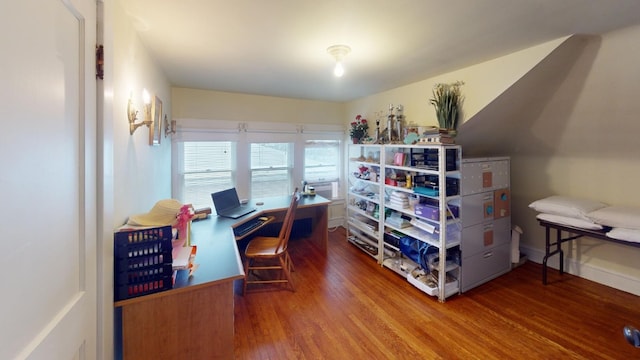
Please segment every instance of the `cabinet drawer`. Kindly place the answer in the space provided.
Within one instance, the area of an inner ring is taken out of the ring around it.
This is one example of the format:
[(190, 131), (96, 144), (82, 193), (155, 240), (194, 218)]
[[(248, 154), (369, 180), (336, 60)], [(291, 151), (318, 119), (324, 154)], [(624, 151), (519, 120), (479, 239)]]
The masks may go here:
[(461, 275), (461, 291), (463, 292), (482, 284), (511, 270), (510, 251), (510, 244), (504, 244), (491, 249), (468, 258), (462, 258)]
[(461, 181), (462, 195), (468, 195), (503, 188), (507, 188), (510, 186), (509, 165), (509, 160), (506, 158), (495, 159), (497, 158), (479, 158), (477, 159), (463, 159), (461, 167), (462, 177)]
[(494, 216), (494, 192), (485, 192), (477, 194), (462, 197), (462, 200), (460, 212), (460, 217), (463, 227), (471, 226), (488, 220), (492, 220)]
[(463, 257), (470, 257), (476, 254), (490, 249), (496, 246), (510, 243), (510, 218), (503, 218), (498, 220), (482, 223), (469, 227), (463, 228), (462, 233), (461, 249)]

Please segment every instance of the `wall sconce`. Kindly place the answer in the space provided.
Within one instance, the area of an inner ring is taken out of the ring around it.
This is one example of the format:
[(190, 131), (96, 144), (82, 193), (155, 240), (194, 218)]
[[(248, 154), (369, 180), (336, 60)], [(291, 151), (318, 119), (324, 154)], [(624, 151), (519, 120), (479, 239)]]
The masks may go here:
[(132, 95), (128, 102), (127, 111), (130, 128), (130, 133), (132, 136), (136, 129), (144, 125), (150, 128), (153, 121), (151, 118), (151, 96), (145, 88), (143, 91), (143, 100), (144, 104), (143, 106), (144, 120), (140, 122), (136, 123), (138, 119), (137, 116), (138, 112), (133, 106), (132, 99)]
[(167, 116), (166, 113), (164, 119), (165, 133), (165, 137), (176, 133), (176, 127), (177, 123), (176, 120), (173, 120), (169, 121)]
[(328, 53), (335, 58), (336, 64), (334, 70), (334, 74), (337, 78), (343, 76), (344, 72), (344, 68), (342, 62), (345, 56), (350, 53), (351, 49), (348, 45), (333, 45), (326, 49)]

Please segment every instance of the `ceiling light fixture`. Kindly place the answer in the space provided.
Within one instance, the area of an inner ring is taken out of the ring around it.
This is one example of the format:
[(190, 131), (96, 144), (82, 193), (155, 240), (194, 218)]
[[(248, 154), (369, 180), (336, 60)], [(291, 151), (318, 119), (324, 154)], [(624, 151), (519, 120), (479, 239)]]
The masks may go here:
[(328, 53), (335, 58), (336, 64), (334, 70), (334, 74), (337, 78), (343, 76), (344, 72), (344, 68), (342, 62), (345, 56), (350, 53), (351, 49), (348, 45), (334, 45), (327, 48)]

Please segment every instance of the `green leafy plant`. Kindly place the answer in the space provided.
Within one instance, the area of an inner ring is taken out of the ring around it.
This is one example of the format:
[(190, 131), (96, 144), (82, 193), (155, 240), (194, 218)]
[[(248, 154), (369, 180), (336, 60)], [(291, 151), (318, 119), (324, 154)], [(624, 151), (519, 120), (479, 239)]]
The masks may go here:
[(440, 128), (447, 129), (456, 130), (458, 125), (462, 105), (464, 98), (461, 92), (460, 87), (465, 83), (461, 81), (456, 81), (458, 82), (447, 84), (439, 83), (434, 86), (433, 93), (433, 98), (430, 99), (430, 103), (435, 107), (436, 114), (438, 122)]

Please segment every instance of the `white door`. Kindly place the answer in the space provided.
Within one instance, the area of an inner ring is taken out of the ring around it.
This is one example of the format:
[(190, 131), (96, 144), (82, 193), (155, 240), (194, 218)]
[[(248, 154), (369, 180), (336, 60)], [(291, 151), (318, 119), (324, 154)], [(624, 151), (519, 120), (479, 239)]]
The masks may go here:
[(0, 4), (0, 201), (0, 236), (1, 240), (0, 263), (4, 274), (0, 299), (0, 359), (96, 359), (97, 324), (96, 295), (96, 83), (95, 76), (96, 0), (4, 0)]

